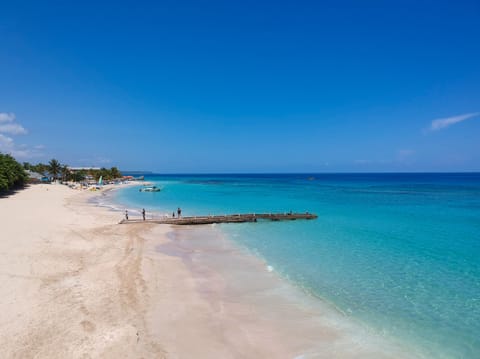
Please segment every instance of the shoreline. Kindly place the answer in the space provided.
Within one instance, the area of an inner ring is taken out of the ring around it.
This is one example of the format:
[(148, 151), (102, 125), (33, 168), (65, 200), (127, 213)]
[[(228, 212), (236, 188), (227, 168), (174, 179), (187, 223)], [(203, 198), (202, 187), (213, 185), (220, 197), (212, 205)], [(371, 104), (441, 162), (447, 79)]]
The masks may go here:
[[(215, 309), (210, 315), (213, 321), (217, 310), (229, 313), (237, 325), (252, 325), (252, 331), (269, 329), (271, 335), (279, 336), (277, 343), (283, 343), (282, 351), (275, 353), (262, 353), (270, 357), (301, 358), (420, 358), (421, 354), (393, 339), (381, 337), (363, 324), (353, 318), (346, 317), (334, 304), (299, 287), (270, 267), (266, 261), (236, 243), (216, 228), (200, 228), (196, 226), (173, 228), (167, 235), (167, 240), (156, 246), (156, 251), (168, 256), (181, 259), (195, 280), (198, 293)], [(263, 343), (269, 342), (265, 337)]]
[[(284, 357), (321, 358), (325, 357), (356, 358), (364, 356), (370, 358), (403, 358), (405, 351), (409, 353), (407, 358), (422, 357), (415, 349), (401, 344), (394, 338), (383, 338), (362, 323), (346, 315), (332, 303), (321, 297), (300, 287), (271, 268), (265, 260), (236, 242), (221, 230), (221, 226), (207, 225), (204, 226), (171, 226), (166, 241), (155, 249), (167, 255), (180, 258), (198, 280), (198, 292), (204, 292), (201, 288), (205, 284), (204, 271), (194, 267), (192, 263), (209, 268), (206, 272), (214, 272), (213, 276), (217, 278), (231, 275), (230, 281), (216, 287), (225, 288), (242, 281), (246, 275), (250, 277), (249, 281), (257, 282), (257, 286), (263, 286), (267, 290), (283, 292), (272, 297), (270, 303), (242, 303), (251, 307), (257, 307), (261, 312), (270, 312), (279, 317), (283, 315), (281, 306), (272, 310), (271, 302), (288, 302), (291, 307), (291, 316), (307, 322), (310, 320), (309, 328), (304, 335), (308, 337), (308, 331), (313, 331), (308, 343), (299, 346), (308, 352), (292, 352)], [(290, 326), (289, 330), (284, 331), (282, 341), (293, 347), (299, 344), (289, 339), (304, 325), (294, 320), (288, 323), (278, 322), (273, 331), (277, 331), (280, 327)], [(253, 289), (246, 286), (236, 286), (234, 293), (223, 298), (228, 302), (234, 298), (243, 297)], [(343, 348), (329, 342), (318, 344), (326, 333), (327, 337), (338, 335), (345, 344)], [(349, 339), (345, 336), (346, 332), (357, 340), (372, 340), (372, 343), (348, 343)], [(231, 260), (242, 263), (236, 273), (230, 273)], [(215, 302), (222, 293), (204, 298), (209, 302)], [(310, 318), (304, 316), (305, 311), (311, 314), (315, 313), (316, 317)], [(198, 259), (198, 253), (204, 253), (206, 257)], [(215, 268), (210, 267), (211, 262), (218, 264)], [(208, 243), (207, 248), (201, 246), (204, 241)], [(220, 252), (225, 258), (215, 257)], [(154, 238), (150, 237), (149, 243), (154, 242)], [(216, 290), (209, 290), (211, 295)], [(258, 276), (263, 280), (257, 281)], [(158, 227), (167, 226), (157, 224)], [(261, 302), (265, 298), (258, 298)], [(182, 236), (187, 233), (187, 237)]]
[(346, 326), (328, 310), (311, 304), (306, 296), (299, 302), (298, 291), (276, 274), (266, 270), (264, 263), (234, 245), (230, 239), (218, 235), (219, 231), (186, 228), (181, 230), (161, 225), (117, 226), (120, 212), (109, 211), (90, 201), (105, 192), (79, 192), (60, 185), (35, 185), (0, 202), (0, 216), (5, 237), (0, 249), (6, 260), (1, 269), (4, 284), (0, 298), (0, 307), (4, 315), (0, 323), (1, 344), (6, 357), (62, 358), (67, 357), (136, 357), (200, 358), (219, 357), (226, 358), (247, 357), (304, 358), (402, 358), (402, 348), (383, 347), (383, 341), (367, 343), (358, 326)]

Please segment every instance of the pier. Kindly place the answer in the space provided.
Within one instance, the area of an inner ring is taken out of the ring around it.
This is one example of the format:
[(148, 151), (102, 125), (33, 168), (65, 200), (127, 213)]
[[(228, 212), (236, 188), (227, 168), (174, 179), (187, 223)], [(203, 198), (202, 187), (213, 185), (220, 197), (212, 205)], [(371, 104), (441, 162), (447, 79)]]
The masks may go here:
[(154, 218), (145, 220), (141, 219), (130, 219), (128, 220), (124, 219), (118, 223), (121, 224), (150, 223), (161, 224), (186, 225), (198, 225), (218, 223), (233, 223), (256, 222), (260, 220), (281, 221), (303, 219), (309, 220), (318, 218), (317, 215), (306, 212), (307, 213), (258, 213), (221, 215), (203, 216), (173, 217)]

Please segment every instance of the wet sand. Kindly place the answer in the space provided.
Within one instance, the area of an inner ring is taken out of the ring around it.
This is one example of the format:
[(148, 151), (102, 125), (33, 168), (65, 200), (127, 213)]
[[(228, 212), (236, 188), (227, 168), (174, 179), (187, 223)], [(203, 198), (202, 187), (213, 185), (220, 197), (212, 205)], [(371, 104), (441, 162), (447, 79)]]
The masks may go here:
[(159, 229), (154, 228), (147, 235), (150, 239), (146, 248), (146, 255), (153, 263), (178, 262), (184, 266), (184, 274), (172, 276), (165, 272), (161, 282), (161, 287), (174, 288), (176, 293), (182, 293), (183, 301), (176, 304), (167, 297), (159, 297), (155, 300), (162, 304), (152, 309), (148, 324), (154, 334), (164, 339), (165, 348), (176, 358), (202, 357), (243, 358), (414, 358), (413, 353), (396, 343), (388, 341), (342, 315), (331, 306), (297, 288), (277, 274), (262, 261), (234, 243), (213, 227), (180, 227), (157, 241), (155, 233)]

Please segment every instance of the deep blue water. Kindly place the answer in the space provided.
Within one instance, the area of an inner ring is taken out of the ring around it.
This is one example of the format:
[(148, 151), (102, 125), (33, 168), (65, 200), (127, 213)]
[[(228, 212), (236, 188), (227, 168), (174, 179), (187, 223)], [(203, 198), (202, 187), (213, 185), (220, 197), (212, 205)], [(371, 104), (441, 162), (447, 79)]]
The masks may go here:
[(222, 225), (218, 227), (234, 240), (264, 259), (280, 274), (308, 292), (333, 304), (344, 313), (360, 321), (377, 333), (407, 342), (420, 348), (431, 358), (480, 358), (480, 174), (303, 174), (273, 175), (152, 175), (145, 178), (163, 188), (160, 193), (139, 193), (138, 188), (130, 187), (118, 192), (116, 200), (130, 207), (171, 214), (180, 205), (184, 215), (215, 214), (247, 212), (316, 212), (320, 217), (313, 221), (268, 222)]

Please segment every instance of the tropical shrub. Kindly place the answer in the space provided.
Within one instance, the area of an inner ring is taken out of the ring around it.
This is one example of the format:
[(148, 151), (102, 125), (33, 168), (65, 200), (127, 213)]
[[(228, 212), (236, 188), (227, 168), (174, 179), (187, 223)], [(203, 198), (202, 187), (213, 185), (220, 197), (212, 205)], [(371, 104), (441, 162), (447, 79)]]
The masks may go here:
[(8, 154), (4, 154), (0, 153), (0, 192), (4, 192), (15, 188), (23, 186), (27, 181), (28, 177), (24, 170), (23, 166), (15, 160), (12, 156)]

